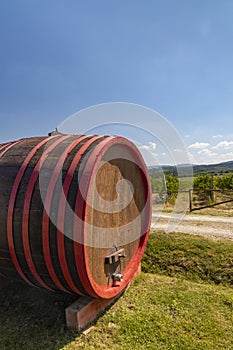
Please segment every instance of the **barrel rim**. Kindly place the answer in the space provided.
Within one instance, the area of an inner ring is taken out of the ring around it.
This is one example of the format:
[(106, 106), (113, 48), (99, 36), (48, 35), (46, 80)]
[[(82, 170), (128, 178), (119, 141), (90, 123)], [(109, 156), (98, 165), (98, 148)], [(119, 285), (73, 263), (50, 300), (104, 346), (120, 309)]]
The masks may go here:
[[(91, 288), (87, 288), (89, 293), (96, 297), (107, 299), (113, 298), (121, 292), (128, 284), (132, 279), (137, 270), (144, 252), (149, 235), (151, 219), (152, 203), (150, 181), (146, 165), (140, 152), (136, 146), (129, 140), (121, 136), (115, 136), (105, 140), (103, 145), (99, 144), (101, 147), (100, 151), (98, 146), (94, 149), (89, 158), (83, 173), (89, 173), (89, 181), (87, 186), (86, 199), (84, 209), (83, 245), (82, 249), (84, 266), (85, 268), (80, 270), (85, 274)], [(145, 205), (145, 211), (146, 215), (145, 222), (148, 222), (145, 232), (139, 239), (137, 248), (124, 272), (124, 279), (121, 283), (120, 287), (117, 288), (112, 286), (102, 286), (95, 282), (91, 274), (87, 253), (87, 246), (85, 243), (86, 232), (85, 228), (86, 224), (86, 220), (88, 213), (88, 200), (90, 197), (90, 193), (95, 171), (100, 161), (108, 149), (115, 144), (121, 144), (127, 147), (133, 157), (139, 164), (145, 176), (142, 180), (146, 186), (143, 187), (147, 189), (147, 199)], [(83, 279), (82, 283), (86, 284)]]

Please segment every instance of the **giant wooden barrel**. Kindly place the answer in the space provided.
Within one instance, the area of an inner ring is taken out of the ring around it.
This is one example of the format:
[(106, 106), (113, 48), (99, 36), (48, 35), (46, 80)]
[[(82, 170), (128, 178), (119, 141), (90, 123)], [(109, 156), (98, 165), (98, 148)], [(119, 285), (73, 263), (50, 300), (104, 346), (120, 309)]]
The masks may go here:
[(22, 279), (29, 284), (50, 290), (107, 299), (118, 295), (132, 279), (139, 266), (146, 244), (149, 232), (151, 213), (151, 194), (150, 183), (146, 166), (140, 153), (134, 144), (122, 137), (53, 134), (48, 137), (36, 137), (21, 139), (17, 141), (0, 145), (0, 275), (12, 279)]

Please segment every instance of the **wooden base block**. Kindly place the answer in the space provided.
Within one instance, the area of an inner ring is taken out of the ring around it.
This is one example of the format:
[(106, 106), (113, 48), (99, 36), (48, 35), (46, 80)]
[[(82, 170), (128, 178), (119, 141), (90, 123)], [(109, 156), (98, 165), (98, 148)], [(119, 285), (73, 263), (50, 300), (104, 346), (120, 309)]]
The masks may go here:
[(75, 328), (79, 330), (85, 329), (90, 323), (98, 318), (98, 317), (104, 310), (115, 302), (115, 298), (109, 300), (97, 299), (93, 299), (89, 297), (81, 297), (71, 305), (65, 310), (66, 314), (66, 321), (67, 327), (73, 329)]
[[(114, 298), (110, 299), (94, 299), (87, 296), (81, 297), (76, 301), (68, 307), (67, 307), (65, 311), (66, 319), (66, 324), (68, 328), (73, 329), (77, 329), (80, 331), (88, 327), (88, 325), (97, 319), (101, 313), (102, 313), (109, 307), (115, 303), (119, 297), (123, 294), (125, 290), (124, 289), (121, 293)], [(141, 272), (141, 264), (140, 264), (134, 276), (135, 279)], [(130, 286), (130, 282), (126, 289)]]

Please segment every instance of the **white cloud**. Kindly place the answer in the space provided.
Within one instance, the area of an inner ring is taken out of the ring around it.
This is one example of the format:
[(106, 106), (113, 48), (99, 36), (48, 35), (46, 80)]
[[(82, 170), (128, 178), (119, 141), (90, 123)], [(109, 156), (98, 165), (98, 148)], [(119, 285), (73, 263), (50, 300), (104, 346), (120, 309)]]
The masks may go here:
[(147, 145), (143, 145), (139, 147), (141, 150), (149, 150), (147, 151), (155, 150), (157, 146), (156, 143), (152, 142), (148, 142), (150, 143)]
[(157, 149), (157, 144), (153, 142), (149, 142), (148, 144), (144, 145), (142, 145), (138, 147), (143, 157), (145, 162), (146, 162), (147, 166), (153, 166), (158, 165), (158, 159), (159, 155), (158, 154), (155, 150)]
[(227, 161), (231, 161), (233, 160), (233, 140), (231, 139), (232, 141), (228, 141), (223, 139), (223, 141), (218, 140), (219, 138), (224, 137), (220, 134), (212, 136), (213, 140), (217, 140), (218, 141), (217, 142), (213, 144), (206, 142), (196, 142), (188, 146), (189, 152), (189, 156), (193, 163), (200, 164), (213, 164)]
[(233, 141), (222, 141), (220, 142), (215, 146), (212, 147), (212, 149), (220, 150), (224, 150), (233, 149)]
[(232, 161), (233, 159), (233, 152), (228, 152), (230, 153), (221, 154), (219, 155), (220, 161)]
[(210, 157), (216, 157), (218, 154), (214, 152), (210, 151), (212, 150), (207, 149), (203, 149), (199, 151), (198, 150), (198, 154), (203, 155)]
[(222, 138), (224, 136), (220, 134), (216, 134), (218, 135), (213, 135), (212, 138), (215, 139)]
[(194, 143), (188, 146), (189, 149), (203, 149), (209, 146), (210, 145), (209, 143), (201, 142), (197, 142), (195, 143)]
[(149, 145), (150, 149), (154, 149), (152, 150), (156, 149), (157, 145), (157, 144), (153, 142), (149, 142)]

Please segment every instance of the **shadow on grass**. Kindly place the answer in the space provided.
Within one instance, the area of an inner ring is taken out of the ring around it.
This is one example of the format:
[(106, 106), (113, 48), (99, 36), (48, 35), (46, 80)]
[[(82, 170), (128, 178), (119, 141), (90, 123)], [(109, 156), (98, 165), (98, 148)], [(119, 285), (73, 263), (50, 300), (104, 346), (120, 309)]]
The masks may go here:
[(73, 301), (77, 300), (77, 297), (64, 294), (51, 293), (41, 289), (31, 287), (19, 282), (12, 282), (6, 287), (0, 289), (0, 350), (35, 349), (58, 350), (73, 340), (79, 335), (78, 331), (71, 331), (66, 328), (65, 315), (65, 308), (70, 305)]

